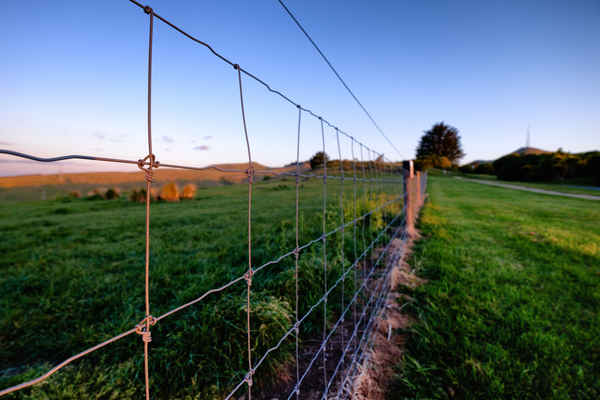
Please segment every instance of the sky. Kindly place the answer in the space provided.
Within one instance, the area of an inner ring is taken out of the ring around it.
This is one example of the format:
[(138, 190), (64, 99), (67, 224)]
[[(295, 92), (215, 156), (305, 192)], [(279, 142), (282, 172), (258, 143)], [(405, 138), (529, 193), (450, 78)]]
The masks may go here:
[[(251, 1), (182, 1), (148, 0), (154, 11), (192, 34), (305, 107), (311, 109), (374, 150), (393, 160), (413, 158), (421, 134), (441, 120), (459, 129), (467, 162), (478, 159), (494, 159), (525, 145), (528, 124), (533, 148), (576, 152), (600, 149), (600, 1), (341, 1), (287, 0), (288, 5), (401, 153), (392, 149), (357, 105), (276, 0)], [(101, 1), (7, 1), (3, 6), (3, 22), (0, 26), (0, 147), (43, 157), (78, 154), (138, 160), (148, 154), (146, 101), (149, 16), (127, 0)], [(198, 166), (248, 160), (241, 117), (237, 72), (203, 48), (156, 19), (154, 26), (152, 100), (153, 150), (160, 162)], [(296, 161), (298, 110), (244, 76), (244, 100), (252, 160), (274, 166)], [(31, 162), (0, 155), (0, 175), (118, 169), (131, 170), (129, 166), (80, 161), (47, 164)], [(319, 119), (301, 114), (300, 159), (306, 159), (323, 148)], [(325, 151), (333, 157), (338, 158), (335, 130), (325, 129)], [(340, 137), (342, 158), (352, 158), (350, 140)], [(359, 147), (354, 148), (356, 158), (361, 158)]]

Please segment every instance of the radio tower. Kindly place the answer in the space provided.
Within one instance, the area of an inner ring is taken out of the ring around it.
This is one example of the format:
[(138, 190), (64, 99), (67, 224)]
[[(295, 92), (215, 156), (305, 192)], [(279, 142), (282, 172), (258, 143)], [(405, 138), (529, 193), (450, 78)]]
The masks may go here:
[(526, 146), (526, 148), (529, 148), (530, 146), (530, 127), (528, 123), (527, 131)]

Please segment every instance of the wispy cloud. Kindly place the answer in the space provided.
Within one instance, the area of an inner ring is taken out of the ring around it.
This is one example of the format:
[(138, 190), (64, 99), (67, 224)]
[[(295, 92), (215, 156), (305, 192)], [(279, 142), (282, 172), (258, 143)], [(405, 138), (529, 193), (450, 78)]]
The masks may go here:
[(193, 147), (193, 150), (201, 151), (205, 151), (209, 150), (209, 146), (205, 145), (201, 145)]
[(126, 137), (127, 137), (127, 134), (120, 134), (110, 135), (104, 132), (98, 131), (97, 131), (93, 133), (93, 136), (102, 141), (104, 140), (108, 140), (109, 142), (116, 143), (120, 143), (124, 142)]
[(162, 140), (167, 143), (173, 143), (174, 141), (174, 139), (168, 136), (162, 136)]
[(115, 143), (119, 143), (124, 142), (124, 141), (127, 136), (126, 134), (121, 134), (117, 136), (111, 136), (113, 137), (109, 138), (109, 141)]
[(205, 140), (209, 140), (213, 138), (213, 136), (204, 136), (203, 139)]
[(8, 142), (0, 141), (0, 145), (5, 146), (11, 146), (14, 144), (10, 142)]

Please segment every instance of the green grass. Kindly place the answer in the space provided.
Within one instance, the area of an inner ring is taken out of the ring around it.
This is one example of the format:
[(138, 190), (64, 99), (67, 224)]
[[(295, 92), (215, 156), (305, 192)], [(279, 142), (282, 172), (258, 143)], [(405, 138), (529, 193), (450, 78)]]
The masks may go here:
[[(0, 389), (38, 376), (68, 357), (135, 326), (144, 316), (145, 206), (122, 199), (114, 200), (69, 199), (25, 202), (3, 201), (0, 210), (0, 272)], [(151, 209), (150, 302), (152, 315), (157, 316), (243, 274), (247, 268), (247, 185), (231, 185), (199, 189), (194, 200), (174, 204), (153, 202)], [(228, 289), (161, 321), (153, 327), (150, 348), (151, 392), (154, 398), (187, 399), (220, 397), (241, 380), (247, 371), (246, 344), (246, 283), (242, 281)], [(66, 367), (44, 383), (22, 391), (10, 398), (39, 399), (139, 399), (143, 393), (143, 344), (139, 335), (133, 334)], [(252, 350), (255, 361), (293, 325), (295, 298), (293, 255), (255, 274), (252, 286)], [(257, 266), (295, 248), (295, 187), (293, 181), (283, 179), (256, 184), (254, 189), (253, 216), (253, 265)], [(322, 249), (320, 241), (302, 252), (300, 258), (300, 315), (323, 294)], [(322, 189), (319, 180), (302, 182), (300, 205), (300, 245), (318, 237), (322, 231)], [(254, 380), (259, 389), (276, 378), (292, 359), (293, 338), (289, 337), (280, 350), (270, 354)], [(396, 203), (358, 224), (358, 252), (362, 250), (400, 208), (402, 204)], [(399, 185), (365, 185), (359, 187), (359, 215), (400, 193)], [(328, 238), (328, 282), (336, 281), (341, 271), (341, 232)], [(331, 179), (329, 185), (327, 231), (340, 224), (339, 183)], [(323, 314), (320, 306), (303, 325), (300, 334), (301, 340), (320, 336)], [(335, 290), (328, 303), (328, 321), (332, 325), (341, 310), (341, 291)], [(345, 268), (354, 258), (353, 230), (345, 230)], [(352, 183), (346, 180), (344, 210), (347, 221), (352, 215)], [(350, 297), (354, 282), (346, 281), (346, 302)]]
[(514, 399), (600, 399), (600, 223), (600, 205), (594, 201), (549, 196), (481, 185), (446, 177), (432, 177), (429, 183), (429, 201), (419, 224), (424, 238), (416, 244), (411, 262), (428, 282), (411, 293), (415, 300), (411, 307), (418, 321), (412, 328), (405, 355), (389, 397), (393, 399), (411, 398)]

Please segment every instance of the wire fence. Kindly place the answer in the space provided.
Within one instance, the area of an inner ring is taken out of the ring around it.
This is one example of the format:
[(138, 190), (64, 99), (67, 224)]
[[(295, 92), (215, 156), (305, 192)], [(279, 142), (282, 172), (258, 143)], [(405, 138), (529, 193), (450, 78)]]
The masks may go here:
[[(11, 150), (0, 150), (2, 154), (43, 162), (77, 159), (137, 165), (143, 174), (146, 187), (145, 212), (144, 317), (130, 329), (68, 358), (37, 378), (0, 390), (0, 396), (22, 390), (45, 380), (73, 362), (133, 334), (139, 335), (142, 339), (145, 398), (150, 399), (151, 379), (149, 366), (153, 327), (161, 321), (235, 285), (245, 284), (245, 329), (247, 370), (223, 397), (227, 399), (245, 396), (251, 400), (257, 374), (273, 353), (281, 349), (289, 338), (293, 338), (293, 382), (286, 386), (281, 396), (301, 398), (302, 388), (308, 379), (318, 383), (320, 398), (342, 398), (352, 393), (352, 383), (369, 347), (369, 334), (389, 290), (390, 270), (402, 255), (406, 239), (414, 234), (414, 224), (426, 192), (427, 175), (412, 171), (412, 164), (400, 167), (313, 111), (296, 103), (287, 95), (271, 87), (264, 81), (214, 50), (210, 45), (194, 37), (158, 14), (151, 7), (129, 0), (147, 14), (149, 23), (147, 99), (147, 156), (134, 160), (78, 155), (43, 158)], [(194, 170), (214, 169), (224, 173), (244, 173), (247, 178), (247, 267), (244, 273), (226, 283), (208, 290), (197, 297), (158, 316), (152, 315), (150, 292), (150, 220), (152, 187), (155, 169), (164, 167)], [(239, 90), (240, 110), (248, 161), (247, 169), (224, 168), (219, 166), (199, 167), (158, 162), (152, 146), (152, 47), (155, 18), (184, 36), (205, 47), (219, 59), (233, 67)], [(283, 171), (273, 168), (254, 168), (244, 105), (243, 78), (253, 79), (298, 109), (295, 171)], [(258, 175), (289, 177), (295, 178), (295, 246), (285, 253), (260, 265), (255, 265), (253, 254), (253, 189)], [(289, 259), (293, 261), (294, 297), (294, 321), (277, 341), (260, 354), (253, 350), (252, 308), (253, 282), (261, 277), (256, 274)], [(322, 225), (321, 234), (301, 245), (300, 238), (300, 194), (303, 180), (319, 180), (322, 191), (321, 219)], [(300, 301), (303, 294), (299, 282), (303, 273), (300, 259), (303, 253), (314, 246), (320, 246), (322, 271), (322, 294), (305, 312), (301, 312)], [(303, 115), (319, 120), (323, 155), (337, 152), (337, 160), (325, 160), (311, 172), (307, 171), (300, 157)], [(301, 338), (300, 328), (317, 314), (321, 314), (321, 336), (308, 356), (300, 352), (303, 342), (317, 337)], [(331, 259), (328, 243), (336, 235), (341, 236), (339, 255)], [(341, 265), (341, 271), (334, 281), (328, 281), (333, 262)], [(326, 135), (334, 134), (336, 146), (332, 149), (327, 147)], [(330, 216), (340, 217), (334, 229), (327, 229)], [(350, 160), (344, 158), (341, 141), (351, 149)], [(373, 240), (365, 230), (373, 226), (378, 229)], [(339, 296), (339, 308), (334, 309), (329, 298)], [(337, 212), (332, 212), (332, 197), (337, 197)], [(350, 240), (352, 260), (348, 256), (346, 240)], [(374, 223), (375, 217), (381, 217), (381, 227)], [(255, 391), (255, 398), (263, 396), (260, 391)]]

